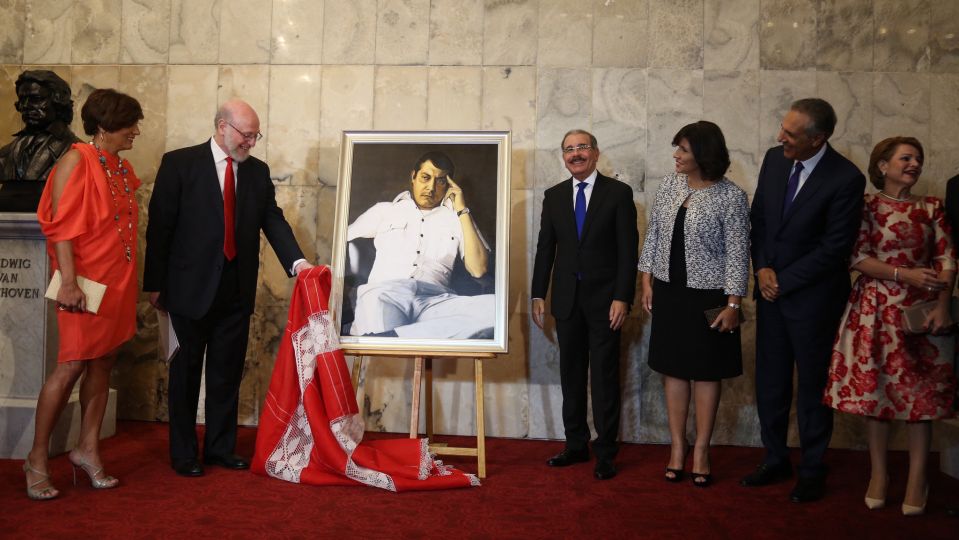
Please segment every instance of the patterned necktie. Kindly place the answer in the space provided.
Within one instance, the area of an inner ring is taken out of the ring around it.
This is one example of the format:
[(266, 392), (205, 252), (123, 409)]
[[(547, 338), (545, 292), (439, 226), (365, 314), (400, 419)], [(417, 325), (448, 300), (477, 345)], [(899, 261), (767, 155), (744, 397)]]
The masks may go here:
[(783, 206), (783, 215), (786, 214), (794, 199), (798, 190), (799, 182), (801, 174), (804, 168), (802, 162), (796, 161), (795, 170), (789, 178), (787, 184), (785, 198)]
[(578, 235), (581, 238), (586, 214), (587, 206), (585, 194), (585, 189), (588, 184), (587, 182), (579, 182), (577, 186), (578, 190), (576, 197), (574, 211)]
[(232, 261), (236, 256), (235, 233), (235, 201), (236, 197), (235, 188), (235, 179), (232, 164), (232, 158), (228, 156), (226, 162), (226, 166), (224, 178), (224, 243), (223, 250), (224, 254), (228, 260)]

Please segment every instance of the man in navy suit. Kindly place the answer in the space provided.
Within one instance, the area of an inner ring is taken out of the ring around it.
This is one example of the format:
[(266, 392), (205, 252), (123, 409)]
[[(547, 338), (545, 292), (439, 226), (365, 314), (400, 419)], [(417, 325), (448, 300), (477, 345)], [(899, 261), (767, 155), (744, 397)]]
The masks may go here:
[(182, 476), (202, 476), (195, 426), (202, 368), (206, 356), (206, 426), (203, 451), (204, 463), (235, 469), (248, 469), (249, 461), (234, 454), (237, 430), (238, 396), (247, 345), (249, 324), (255, 301), (261, 229), (290, 277), (312, 266), (306, 262), (281, 209), (277, 205), (268, 165), (249, 154), (260, 137), (258, 116), (248, 104), (235, 98), (222, 104), (215, 117), (214, 137), (201, 144), (168, 152), (162, 158), (150, 202), (143, 286), (155, 308), (169, 312), (180, 347), (170, 364), (169, 387), (170, 452), (173, 469)]
[(865, 179), (860, 170), (826, 143), (836, 125), (836, 115), (830, 104), (816, 97), (795, 101), (782, 121), (777, 141), (782, 145), (766, 151), (751, 209), (753, 266), (756, 277), (757, 327), (756, 392), (761, 431), (766, 456), (755, 472), (742, 479), (743, 486), (760, 486), (786, 479), (793, 474), (787, 446), (789, 412), (792, 401), (794, 371), (798, 374), (797, 415), (802, 456), (798, 469), (798, 480), (789, 498), (796, 503), (821, 499), (824, 491), (826, 470), (822, 460), (832, 434), (832, 410), (822, 404), (833, 341), (850, 291), (849, 260), (862, 216)]
[(561, 148), (566, 166), (572, 177), (545, 191), (531, 288), (533, 321), (542, 329), (545, 315), (545, 298), (552, 277), (551, 313), (555, 317), (560, 354), (560, 374), (563, 397), (562, 414), (566, 438), (565, 450), (547, 461), (550, 466), (559, 467), (589, 460), (590, 431), (587, 422), (587, 378), (591, 383), (594, 425), (598, 435), (592, 446), (597, 458), (593, 476), (603, 481), (617, 475), (613, 460), (616, 454), (620, 413), (619, 360), (621, 328), (634, 297), (638, 257), (638, 235), (633, 192), (629, 185), (597, 173), (596, 166), (600, 152), (594, 135), (581, 130), (572, 130), (564, 136)]

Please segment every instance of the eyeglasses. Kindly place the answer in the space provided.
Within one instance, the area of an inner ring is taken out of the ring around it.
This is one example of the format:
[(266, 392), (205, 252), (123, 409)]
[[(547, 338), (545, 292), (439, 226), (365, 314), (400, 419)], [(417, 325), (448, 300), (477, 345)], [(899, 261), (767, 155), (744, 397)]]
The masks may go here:
[(594, 148), (592, 145), (586, 144), (582, 144), (575, 146), (569, 146), (562, 149), (563, 154), (570, 154), (577, 151), (588, 151)]
[(262, 133), (258, 132), (254, 133), (245, 133), (241, 131), (237, 128), (233, 124), (229, 122), (225, 122), (236, 131), (246, 140), (252, 142), (260, 141), (263, 137)]

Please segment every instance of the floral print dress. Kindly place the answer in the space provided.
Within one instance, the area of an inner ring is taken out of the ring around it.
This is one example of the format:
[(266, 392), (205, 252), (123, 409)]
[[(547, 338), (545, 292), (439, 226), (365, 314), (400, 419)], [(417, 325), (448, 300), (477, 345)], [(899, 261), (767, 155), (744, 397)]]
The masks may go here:
[[(875, 418), (913, 421), (937, 419), (950, 416), (955, 393), (956, 379), (953, 367), (955, 336), (911, 335), (903, 331), (902, 308), (936, 299), (937, 294), (901, 283), (860, 275), (854, 284), (833, 349), (824, 399), (825, 404), (841, 411)], [(952, 244), (941, 201), (934, 197), (923, 197), (909, 202), (898, 202), (868, 193), (865, 197), (864, 213), (852, 258), (851, 267), (869, 257), (900, 267), (930, 267), (938, 271), (955, 268), (955, 250)]]

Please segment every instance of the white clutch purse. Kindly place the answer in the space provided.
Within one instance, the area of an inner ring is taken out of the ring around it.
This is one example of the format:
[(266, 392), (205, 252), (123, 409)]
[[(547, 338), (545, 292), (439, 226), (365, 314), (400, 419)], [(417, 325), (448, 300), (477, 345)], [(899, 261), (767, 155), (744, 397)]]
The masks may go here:
[[(97, 313), (101, 303), (107, 287), (106, 285), (78, 275), (77, 280), (78, 285), (86, 297), (86, 311), (95, 314)], [(46, 298), (52, 300), (56, 300), (61, 284), (62, 277), (60, 271), (56, 270), (53, 275), (50, 283), (45, 293)]]

